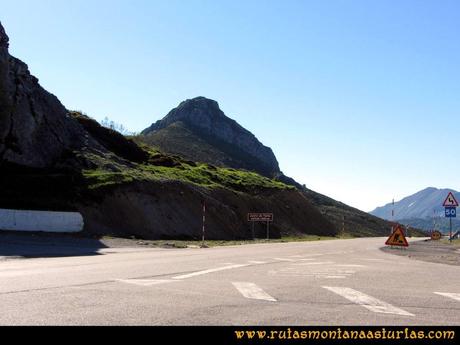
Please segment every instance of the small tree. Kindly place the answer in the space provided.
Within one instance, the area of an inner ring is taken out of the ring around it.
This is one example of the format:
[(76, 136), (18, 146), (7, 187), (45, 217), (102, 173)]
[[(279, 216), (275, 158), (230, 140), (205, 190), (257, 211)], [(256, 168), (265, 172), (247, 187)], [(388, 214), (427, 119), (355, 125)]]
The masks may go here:
[(116, 123), (115, 121), (111, 120), (106, 116), (100, 123), (102, 126), (118, 132), (123, 135), (129, 135), (132, 133), (122, 124)]

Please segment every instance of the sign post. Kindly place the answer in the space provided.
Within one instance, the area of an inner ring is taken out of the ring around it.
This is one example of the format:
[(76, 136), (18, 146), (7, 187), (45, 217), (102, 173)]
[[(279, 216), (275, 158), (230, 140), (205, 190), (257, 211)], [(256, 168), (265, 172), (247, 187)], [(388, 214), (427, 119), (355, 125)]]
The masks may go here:
[(274, 214), (272, 213), (248, 213), (248, 221), (253, 223), (252, 224), (252, 233), (253, 239), (255, 238), (254, 227), (254, 223), (257, 222), (266, 222), (267, 224), (267, 240), (271, 239), (270, 238), (270, 222), (273, 222), (274, 218)]
[(206, 203), (204, 199), (202, 202), (202, 245), (204, 248), (205, 238), (205, 233), (206, 215)]
[[(394, 199), (393, 197), (392, 204), (391, 221), (394, 222), (395, 210), (394, 211), (395, 203)], [(390, 235), (394, 232), (395, 228), (392, 224)]]
[(456, 211), (459, 204), (452, 192), (449, 192), (449, 193), (443, 204), (445, 208), (445, 217), (450, 219), (449, 220), (450, 226), (449, 241), (452, 242), (452, 218), (456, 218)]

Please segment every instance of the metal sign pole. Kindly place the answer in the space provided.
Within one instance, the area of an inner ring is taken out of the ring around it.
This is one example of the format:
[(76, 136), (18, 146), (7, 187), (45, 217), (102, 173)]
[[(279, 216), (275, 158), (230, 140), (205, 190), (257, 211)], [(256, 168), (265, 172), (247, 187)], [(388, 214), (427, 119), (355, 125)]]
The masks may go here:
[(267, 221), (267, 240), (271, 239), (270, 238), (269, 233), (269, 223), (271, 222)]
[(252, 223), (252, 239), (255, 240), (255, 233), (254, 226), (255, 222), (254, 221), (250, 222)]
[(205, 201), (203, 201), (203, 213), (202, 230), (202, 243), (204, 246), (205, 238), (205, 219), (206, 221), (205, 217), (206, 207)]
[[(393, 224), (394, 221), (395, 212), (394, 210), (395, 204), (394, 197), (392, 201), (392, 205), (391, 220)], [(391, 231), (390, 236), (394, 231), (394, 226), (392, 223)]]
[(452, 218), (453, 217), (449, 218), (450, 222), (450, 234), (449, 241), (452, 242)]

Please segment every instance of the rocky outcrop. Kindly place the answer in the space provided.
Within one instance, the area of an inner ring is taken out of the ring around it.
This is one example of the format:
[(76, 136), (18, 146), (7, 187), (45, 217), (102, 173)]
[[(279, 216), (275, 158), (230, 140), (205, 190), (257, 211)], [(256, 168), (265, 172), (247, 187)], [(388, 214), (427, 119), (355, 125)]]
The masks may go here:
[[(193, 131), (199, 136), (232, 158), (233, 164), (230, 161), (229, 167), (248, 169), (248, 167), (252, 167), (261, 174), (268, 176), (276, 176), (280, 174), (279, 164), (273, 152), (270, 148), (263, 145), (254, 135), (236, 122), (225, 115), (216, 101), (202, 97), (198, 97), (182, 102), (178, 107), (174, 109), (164, 118), (143, 131), (142, 134), (147, 137), (153, 135), (157, 132), (170, 126), (179, 123), (185, 124), (187, 128)], [(170, 152), (186, 156), (190, 156), (183, 150), (178, 150), (182, 152)], [(202, 158), (204, 162), (215, 163), (220, 163), (213, 161), (209, 161), (204, 154)], [(177, 142), (178, 145), (164, 145), (172, 147), (179, 147), (181, 143)]]
[(40, 86), (37, 78), (31, 75), (25, 63), (9, 55), (8, 48), (9, 40), (0, 22), (0, 162), (12, 163), (25, 166), (38, 168), (54, 166), (74, 150), (80, 149), (84, 146), (87, 134), (82, 128), (68, 113), (66, 109), (55, 96), (49, 93)]
[(149, 154), (132, 141), (121, 134), (109, 128), (103, 127), (95, 120), (81, 113), (75, 111), (70, 113), (97, 142), (102, 145), (105, 149), (126, 160), (139, 163), (146, 162), (149, 158)]
[(9, 38), (6, 33), (0, 21), (0, 49), (4, 48), (8, 49), (9, 47)]

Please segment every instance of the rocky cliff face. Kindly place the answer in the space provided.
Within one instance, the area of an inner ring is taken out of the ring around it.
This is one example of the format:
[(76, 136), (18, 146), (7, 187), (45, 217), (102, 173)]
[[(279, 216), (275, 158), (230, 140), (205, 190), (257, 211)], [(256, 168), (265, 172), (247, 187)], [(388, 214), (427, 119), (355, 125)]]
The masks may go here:
[(119, 134), (102, 127), (95, 121), (83, 116), (76, 116), (75, 112), (69, 112), (61, 103), (58, 98), (41, 87), (37, 78), (31, 75), (26, 64), (8, 53), (9, 39), (0, 22), (0, 166), (12, 165), (22, 167), (44, 169), (70, 169), (77, 172), (82, 168), (108, 165), (113, 166), (111, 160), (123, 165), (132, 160), (138, 162), (146, 160), (146, 153), (135, 144)]
[[(185, 124), (187, 129), (197, 132), (198, 136), (204, 139), (220, 149), (228, 156), (234, 156), (229, 165), (235, 168), (249, 169), (253, 166), (259, 165), (259, 169), (253, 169), (265, 175), (276, 176), (280, 174), (279, 166), (276, 158), (273, 152), (270, 148), (263, 145), (253, 134), (244, 128), (235, 121), (226, 116), (220, 108), (217, 102), (203, 97), (199, 97), (182, 102), (178, 107), (174, 109), (164, 118), (143, 131), (142, 134), (147, 137), (150, 135), (153, 140), (155, 134), (162, 130), (179, 123)], [(172, 143), (176, 145), (169, 145), (163, 141), (163, 144), (167, 147), (180, 147), (180, 143)], [(180, 149), (179, 152), (170, 152), (188, 156), (190, 155)], [(203, 155), (202, 160), (208, 162), (207, 157)], [(154, 140), (154, 144), (160, 144), (159, 141)], [(232, 153), (226, 146), (231, 146)], [(216, 163), (212, 161), (209, 163)]]
[(52, 166), (74, 150), (80, 149), (84, 146), (86, 133), (76, 121), (70, 117), (66, 109), (55, 96), (49, 93), (40, 86), (37, 78), (31, 75), (26, 64), (10, 55), (8, 51), (9, 39), (0, 22), (0, 161), (31, 167), (40, 168)]

